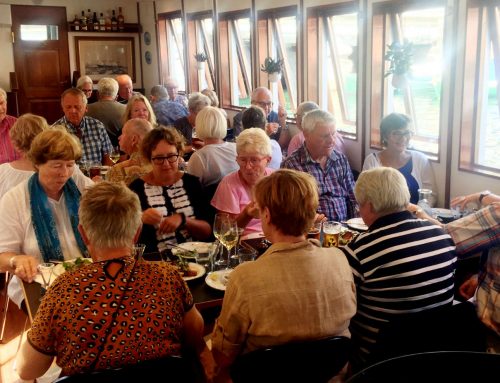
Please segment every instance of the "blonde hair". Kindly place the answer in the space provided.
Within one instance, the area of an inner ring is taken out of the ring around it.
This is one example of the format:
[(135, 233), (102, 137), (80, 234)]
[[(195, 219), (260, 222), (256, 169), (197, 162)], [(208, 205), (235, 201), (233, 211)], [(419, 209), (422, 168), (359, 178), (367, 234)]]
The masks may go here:
[(257, 153), (264, 156), (272, 156), (272, 150), (270, 138), (267, 135), (262, 129), (258, 128), (250, 128), (244, 130), (240, 133), (236, 139), (236, 149), (238, 154), (247, 153)]
[(26, 113), (19, 117), (10, 130), (9, 133), (12, 142), (19, 151), (26, 153), (29, 151), (33, 140), (37, 135), (49, 127), (45, 118), (41, 116), (35, 115), (30, 113)]
[(400, 211), (405, 210), (410, 201), (410, 194), (407, 183), (403, 175), (396, 169), (389, 167), (380, 167), (364, 171), (360, 174), (356, 183), (354, 193), (359, 206), (369, 201), (371, 203), (375, 212), (380, 215), (385, 215)]
[(200, 111), (197, 115), (195, 124), (196, 128), (196, 132), (197, 136), (201, 139), (211, 138), (215, 138), (224, 139), (227, 134), (227, 121), (220, 109), (211, 106), (207, 106)]
[(6, 103), (7, 101), (7, 94), (5, 90), (1, 88), (0, 89), (0, 99), (3, 99)]
[(61, 125), (57, 125), (43, 131), (35, 137), (28, 152), (28, 156), (35, 166), (43, 164), (50, 160), (73, 160), (78, 161), (82, 155), (82, 150), (80, 142), (76, 137), (69, 133), (67, 131), (65, 127)]
[(132, 247), (135, 234), (142, 223), (141, 219), (142, 213), (138, 196), (122, 184), (103, 181), (94, 185), (86, 190), (81, 199), (79, 209), (79, 223), (83, 228), (88, 239), (92, 246), (101, 249), (110, 249), (128, 246)]
[(122, 119), (122, 125), (130, 119), (131, 119), (131, 113), (135, 102), (143, 102), (147, 108), (149, 116), (148, 120), (153, 127), (157, 125), (156, 117), (151, 105), (147, 98), (143, 94), (137, 93), (130, 97), (127, 103), (125, 112)]
[(281, 169), (274, 172), (270, 175), (261, 179), (254, 187), (254, 197), (260, 209), (268, 208), (270, 213), (270, 219), (272, 224), (282, 233), (287, 235), (298, 236), (307, 233), (314, 221), (319, 202), (317, 183), (313, 177), (307, 173), (288, 169)]
[(209, 98), (211, 103), (210, 106), (215, 107), (219, 107), (219, 100), (217, 95), (215, 91), (211, 89), (206, 88), (201, 91), (201, 93)]

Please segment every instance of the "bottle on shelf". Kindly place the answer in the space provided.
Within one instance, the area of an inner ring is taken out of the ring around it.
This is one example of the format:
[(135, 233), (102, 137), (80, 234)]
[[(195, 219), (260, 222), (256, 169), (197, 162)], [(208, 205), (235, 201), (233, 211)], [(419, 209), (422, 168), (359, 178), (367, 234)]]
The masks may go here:
[(96, 12), (93, 13), (92, 23), (93, 27), (93, 31), (99, 31), (99, 20), (98, 20)]
[(115, 14), (115, 10), (112, 10), (111, 27), (112, 31), (118, 31), (118, 21)]
[(100, 13), (99, 22), (99, 29), (102, 33), (103, 32), (106, 30), (106, 22), (103, 13)]
[(124, 18), (121, 7), (119, 7), (119, 13), (117, 17), (118, 25), (118, 30), (120, 31), (124, 31), (125, 27)]
[[(87, 15), (88, 23), (90, 24), (93, 17), (91, 10), (92, 9), (88, 9), (87, 11)], [(90, 31), (93, 28), (89, 28)]]
[(111, 17), (110, 18), (109, 13), (106, 13), (105, 20), (105, 31), (109, 31), (108, 32), (112, 30)]
[(76, 13), (72, 24), (72, 30), (75, 31), (80, 31), (80, 20), (77, 14)]
[(82, 9), (80, 21), (80, 26), (82, 31), (88, 31), (87, 16), (86, 18), (85, 13)]

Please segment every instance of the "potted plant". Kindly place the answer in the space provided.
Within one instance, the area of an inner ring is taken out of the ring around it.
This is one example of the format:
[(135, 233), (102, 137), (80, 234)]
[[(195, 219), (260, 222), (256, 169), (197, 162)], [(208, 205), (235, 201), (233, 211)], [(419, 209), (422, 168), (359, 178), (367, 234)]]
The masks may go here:
[(199, 52), (194, 55), (194, 56), (197, 62), (198, 69), (200, 70), (204, 69), (205, 65), (204, 62), (208, 60), (208, 59), (207, 55), (203, 52)]
[(391, 62), (388, 70), (385, 74), (386, 77), (392, 74), (392, 85), (396, 88), (404, 88), (407, 84), (407, 76), (411, 69), (413, 57), (413, 43), (409, 42), (405, 40), (403, 43), (395, 42), (387, 46), (387, 51), (385, 55), (385, 60)]
[(270, 83), (271, 82), (276, 82), (279, 80), (281, 73), (283, 65), (283, 60), (279, 59), (276, 60), (271, 57), (266, 57), (268, 58), (265, 58), (264, 62), (261, 66), (261, 71), (268, 73)]

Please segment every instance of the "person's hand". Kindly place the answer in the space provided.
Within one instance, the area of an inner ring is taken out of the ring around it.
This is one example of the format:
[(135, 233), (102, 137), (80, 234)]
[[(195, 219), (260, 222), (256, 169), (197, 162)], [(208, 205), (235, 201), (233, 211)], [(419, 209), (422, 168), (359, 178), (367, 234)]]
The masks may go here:
[(407, 207), (407, 210), (411, 213), (415, 214), (415, 216), (420, 209), (421, 211), (421, 209), (418, 205), (411, 203), (409, 203)]
[(266, 123), (265, 130), (267, 135), (270, 136), (275, 133), (276, 133), (279, 127), (279, 125), (280, 124), (271, 122), (272, 123)]
[(478, 279), (477, 275), (473, 275), (468, 279), (464, 282), (462, 284), (459, 289), (459, 292), (461, 296), (467, 300), (474, 296), (476, 290), (478, 285)]
[(327, 219), (325, 215), (323, 214), (316, 213), (315, 219), (314, 221), (315, 223), (319, 223), (327, 221)]
[(154, 226), (159, 226), (162, 220), (162, 215), (158, 210), (153, 208), (150, 208), (143, 211), (142, 216), (142, 223)]
[(11, 257), (11, 264), (14, 269), (14, 274), (23, 280), (30, 283), (32, 282), (37, 273), (38, 260), (35, 257), (27, 255), (18, 255)]
[(260, 213), (257, 204), (253, 201), (252, 200), (244, 209), (246, 213), (246, 214), (253, 218), (258, 219), (260, 218)]
[(163, 218), (159, 224), (158, 233), (163, 234), (168, 233), (172, 233), (176, 231), (182, 223), (182, 219), (181, 214), (174, 214)]
[(459, 207), (461, 211), (462, 210), (466, 210), (468, 204), (479, 204), (479, 200), (480, 194), (483, 192), (478, 192), (469, 195), (463, 196), (459, 196), (452, 199), (450, 204), (452, 208), (457, 207)]

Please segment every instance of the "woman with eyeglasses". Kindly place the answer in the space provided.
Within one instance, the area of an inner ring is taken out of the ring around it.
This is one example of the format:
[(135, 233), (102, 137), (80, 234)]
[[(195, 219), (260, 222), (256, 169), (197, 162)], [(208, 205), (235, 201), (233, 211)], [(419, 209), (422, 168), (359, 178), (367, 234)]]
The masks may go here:
[(93, 102), (97, 101), (97, 97), (92, 97), (93, 95), (93, 83), (92, 79), (88, 76), (82, 76), (80, 77), (79, 77), (76, 84), (76, 88), (80, 89), (85, 95), (87, 99), (87, 104), (93, 103)]
[(208, 207), (204, 202), (201, 185), (198, 178), (179, 170), (179, 159), (183, 156), (184, 144), (184, 139), (177, 130), (173, 128), (159, 127), (149, 132), (143, 140), (141, 149), (143, 157), (151, 162), (153, 168), (151, 172), (132, 182), (128, 187), (138, 195), (141, 203), (143, 228), (139, 240), (147, 246), (145, 252), (161, 252), (170, 248), (175, 244), (195, 240), (206, 240), (211, 234), (211, 226), (207, 221)]
[(236, 139), (236, 149), (237, 155), (236, 160), (239, 166), (239, 170), (226, 175), (219, 184), (211, 203), (219, 212), (226, 213), (236, 219), (239, 227), (245, 228), (244, 235), (252, 233), (262, 233), (262, 228), (257, 207), (253, 200), (253, 188), (259, 180), (268, 175), (274, 170), (268, 167), (271, 160), (272, 150), (270, 140), (265, 131), (259, 128), (250, 128), (241, 132)]
[(362, 170), (366, 170), (382, 166), (395, 168), (401, 172), (405, 178), (407, 182), (411, 197), (409, 202), (416, 204), (419, 198), (418, 189), (431, 189), (434, 197), (437, 193), (434, 175), (430, 162), (426, 155), (418, 151), (408, 149), (409, 143), (413, 133), (409, 127), (411, 121), (409, 117), (403, 114), (397, 113), (391, 113), (382, 119), (380, 126), (380, 133), (381, 143), (384, 148), (381, 152), (369, 154), (365, 159)]

